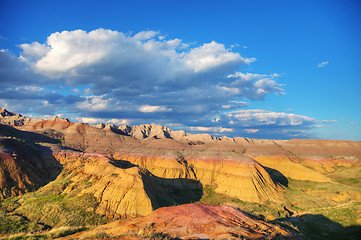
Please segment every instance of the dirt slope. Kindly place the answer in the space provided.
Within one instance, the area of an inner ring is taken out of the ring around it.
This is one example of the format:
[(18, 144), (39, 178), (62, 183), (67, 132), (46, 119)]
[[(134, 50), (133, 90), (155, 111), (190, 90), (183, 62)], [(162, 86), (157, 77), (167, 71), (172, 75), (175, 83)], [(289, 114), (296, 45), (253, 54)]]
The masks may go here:
[(100, 232), (107, 235), (112, 238), (125, 239), (132, 237), (139, 239), (157, 237), (162, 237), (188, 239), (289, 239), (303, 239), (295, 233), (281, 227), (255, 219), (244, 213), (234, 208), (227, 206), (219, 206), (196, 203), (172, 207), (160, 208), (149, 215), (144, 217), (131, 220), (113, 222), (96, 228), (93, 230), (76, 234), (62, 239), (81, 239), (94, 236)]

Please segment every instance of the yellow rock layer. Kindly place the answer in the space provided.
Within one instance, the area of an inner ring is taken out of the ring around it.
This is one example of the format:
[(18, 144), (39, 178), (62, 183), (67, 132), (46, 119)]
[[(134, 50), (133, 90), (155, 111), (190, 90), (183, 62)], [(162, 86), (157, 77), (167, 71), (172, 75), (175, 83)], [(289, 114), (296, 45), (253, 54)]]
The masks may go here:
[(146, 189), (153, 188), (166, 199), (168, 198), (167, 194), (162, 188), (154, 179), (150, 177), (148, 172), (138, 167), (134, 167), (126, 169), (117, 168), (110, 163), (110, 159), (101, 155), (89, 154), (69, 154), (63, 153), (61, 154), (55, 154), (56, 159), (62, 163), (64, 168), (73, 171), (69, 176), (70, 183), (63, 192), (66, 193), (75, 193), (79, 195), (92, 194), (100, 203), (96, 211), (99, 214), (114, 216), (125, 216), (148, 215), (156, 209), (160, 207), (156, 197)]
[(274, 169), (278, 171), (283, 174), (287, 178), (298, 180), (305, 180), (319, 182), (332, 182), (332, 180), (318, 172), (304, 166), (298, 163), (292, 162), (289, 158), (281, 156), (258, 156), (253, 158), (258, 161), (262, 165), (266, 167)]
[(350, 167), (355, 164), (359, 164), (359, 161), (355, 160), (351, 160), (333, 159), (307, 159), (307, 158), (303, 160), (302, 165), (310, 167), (321, 173), (328, 173), (333, 172), (339, 167)]
[[(191, 179), (199, 181), (203, 186), (208, 185), (214, 187), (216, 192), (245, 201), (256, 202), (260, 202), (266, 200), (270, 200), (277, 201), (280, 197), (280, 193), (281, 187), (276, 185), (268, 174), (261, 165), (249, 158), (243, 160), (205, 159), (196, 159), (188, 158), (183, 162), (176, 158), (171, 158), (151, 157), (131, 155), (114, 154), (113, 157), (116, 159), (128, 161), (131, 163), (147, 169), (156, 176), (165, 179), (173, 179), (177, 178), (184, 179)], [(182, 188), (195, 188), (200, 186), (194, 185), (187, 185), (188, 182), (181, 182), (177, 187)]]

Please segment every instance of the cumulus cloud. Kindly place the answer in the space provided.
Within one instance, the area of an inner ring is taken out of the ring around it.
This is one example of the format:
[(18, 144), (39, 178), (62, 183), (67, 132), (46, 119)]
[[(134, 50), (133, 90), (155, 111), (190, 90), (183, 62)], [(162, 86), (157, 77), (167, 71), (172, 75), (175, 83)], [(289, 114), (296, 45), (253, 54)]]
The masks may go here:
[(152, 112), (162, 112), (169, 111), (173, 110), (171, 108), (167, 108), (163, 106), (154, 106), (144, 105), (142, 106), (138, 109), (139, 111), (147, 113)]
[(118, 126), (122, 125), (126, 125), (130, 123), (130, 121), (126, 119), (114, 119), (98, 118), (80, 117), (76, 117), (78, 118), (74, 118), (73, 120), (78, 122), (82, 122), (94, 125), (97, 124), (101, 123), (110, 124), (118, 125)]
[(199, 125), (195, 128), (191, 129), (201, 131), (201, 126), (206, 129), (216, 134), (219, 132), (213, 130), (217, 128), (232, 129), (232, 132), (238, 133), (243, 136), (255, 137), (280, 138), (288, 138), (304, 136), (310, 134), (309, 129), (317, 126), (318, 120), (310, 117), (288, 113), (270, 111), (258, 109), (251, 109), (247, 110), (240, 110), (221, 113), (213, 119), (209, 120), (205, 119), (196, 123)]
[(254, 58), (250, 58), (246, 59), (241, 57), (238, 53), (234, 53), (226, 49), (224, 45), (212, 41), (211, 43), (205, 44), (200, 47), (192, 49), (189, 53), (185, 55), (183, 59), (190, 69), (191, 68), (195, 73), (200, 72), (204, 72), (211, 69), (214, 70), (214, 68), (223, 67), (226, 65), (228, 65), (230, 69), (234, 69), (234, 65), (238, 65), (240, 63), (250, 63), (256, 60)]
[(38, 81), (44, 79), (39, 76), (31, 71), (26, 63), (22, 62), (10, 53), (4, 50), (5, 51), (0, 51), (0, 89), (11, 88), (24, 85), (36, 84)]
[(62, 84), (73, 89), (82, 86), (87, 86), (83, 93), (89, 95), (83, 102), (77, 103), (75, 107), (84, 114), (105, 111), (109, 113), (111, 109), (119, 114), (121, 108), (124, 114), (139, 118), (149, 117), (149, 113), (162, 113), (157, 116), (179, 121), (179, 115), (186, 121), (203, 116), (211, 116), (224, 110), (234, 110), (246, 105), (241, 99), (249, 99), (256, 100), (263, 99), (266, 94), (283, 92), (282, 85), (277, 82), (278, 74), (265, 74), (241, 73), (242, 66), (252, 63), (256, 58), (245, 58), (220, 43), (214, 41), (191, 47), (180, 39), (169, 39), (154, 31), (143, 31), (133, 35), (111, 30), (99, 29), (89, 32), (81, 30), (57, 32), (50, 35), (45, 43), (34, 42), (29, 44), (21, 44), (22, 51), (20, 59), (30, 67), (33, 71), (48, 79), (48, 84)]
[[(278, 82), (280, 75), (276, 73), (266, 74), (243, 72), (243, 67), (253, 63), (257, 59), (244, 57), (239, 53), (221, 43), (214, 42), (199, 44), (188, 44), (177, 38), (169, 39), (155, 31), (145, 31), (134, 34), (126, 34), (121, 32), (103, 29), (98, 29), (90, 32), (81, 30), (57, 32), (50, 35), (45, 43), (34, 42), (21, 44), (22, 52), (18, 58), (5, 51), (0, 51), (0, 103), (4, 106), (13, 106), (23, 113), (37, 111), (42, 114), (51, 114), (55, 112), (68, 112), (75, 120), (93, 123), (138, 123), (161, 122), (185, 127), (192, 131), (239, 135), (243, 133), (260, 135), (272, 129), (278, 129), (280, 136), (288, 136), (297, 134), (301, 131), (306, 134), (306, 129), (314, 125), (315, 119), (289, 113), (280, 113), (262, 110), (240, 110), (249, 105), (248, 100), (263, 100), (268, 93), (284, 94), (283, 85)], [(16, 100), (25, 100), (23, 106), (17, 104)]]
[(281, 94), (285, 93), (281, 84), (277, 83), (276, 80), (280, 75), (275, 73), (271, 75), (236, 72), (235, 74), (231, 74), (227, 77), (230, 80), (229, 85), (233, 87), (233, 89), (237, 89), (244, 97), (253, 100), (264, 99), (264, 96), (270, 93), (275, 92)]
[(212, 132), (219, 133), (232, 132), (235, 130), (231, 128), (215, 127), (190, 127), (191, 132), (192, 131), (203, 132)]
[(252, 110), (242, 110), (230, 112), (222, 115), (221, 116), (228, 121), (233, 121), (233, 124), (239, 124), (244, 127), (253, 126), (261, 127), (274, 126), (297, 126), (314, 124), (317, 120), (313, 118), (310, 118), (306, 116), (298, 115), (290, 113), (276, 112), (264, 110), (254, 109)]
[(317, 68), (322, 68), (328, 65), (329, 62), (322, 62), (317, 64)]
[(259, 129), (243, 129), (248, 133), (255, 133), (259, 131)]
[(110, 111), (118, 111), (122, 109), (122, 107), (117, 104), (112, 98), (108, 98), (104, 95), (100, 96), (87, 96), (84, 101), (77, 103), (76, 107), (79, 109), (95, 112)]

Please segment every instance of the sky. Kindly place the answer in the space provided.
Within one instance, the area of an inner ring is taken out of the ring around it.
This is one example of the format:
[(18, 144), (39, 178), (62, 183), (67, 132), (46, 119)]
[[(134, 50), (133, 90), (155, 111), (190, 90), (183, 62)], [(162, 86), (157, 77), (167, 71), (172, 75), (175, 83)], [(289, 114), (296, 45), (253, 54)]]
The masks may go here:
[(217, 136), (281, 139), (306, 138), (361, 141), (361, 0), (316, 0), (295, 1), (291, 0), (217, 1), (115, 1), (111, 0), (93, 1), (87, 0), (37, 1), (0, 0), (0, 107), (26, 116), (45, 118), (56, 115), (78, 122), (138, 125), (153, 123), (192, 133), (207, 133)]

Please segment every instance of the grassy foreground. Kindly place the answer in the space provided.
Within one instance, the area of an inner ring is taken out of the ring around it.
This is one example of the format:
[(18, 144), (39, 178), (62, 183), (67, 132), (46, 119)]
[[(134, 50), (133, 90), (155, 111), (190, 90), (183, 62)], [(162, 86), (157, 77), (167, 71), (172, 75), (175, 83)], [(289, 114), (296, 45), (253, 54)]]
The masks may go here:
[(0, 236), (6, 239), (50, 239), (68, 235), (84, 230), (90, 227), (106, 223), (108, 219), (95, 213), (95, 210), (98, 204), (92, 195), (80, 195), (61, 193), (68, 183), (66, 179), (59, 178), (47, 186), (36, 191), (21, 196), (9, 198), (0, 201)]
[(358, 239), (361, 234), (361, 203), (360, 199), (361, 195), (361, 189), (337, 183), (319, 183), (307, 181), (299, 181), (290, 179), (288, 187), (285, 187), (284, 194), (284, 198), (282, 202), (273, 202), (269, 201), (262, 203), (252, 203), (240, 201), (239, 199), (228, 197), (222, 194), (216, 193), (212, 187), (208, 186), (204, 188), (203, 195), (199, 202), (220, 205), (230, 205), (249, 213), (255, 217), (267, 221), (284, 226), (288, 226), (298, 230), (305, 237), (311, 239)]

